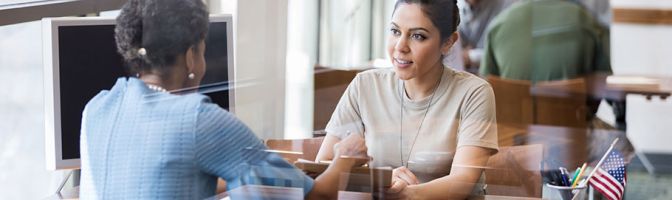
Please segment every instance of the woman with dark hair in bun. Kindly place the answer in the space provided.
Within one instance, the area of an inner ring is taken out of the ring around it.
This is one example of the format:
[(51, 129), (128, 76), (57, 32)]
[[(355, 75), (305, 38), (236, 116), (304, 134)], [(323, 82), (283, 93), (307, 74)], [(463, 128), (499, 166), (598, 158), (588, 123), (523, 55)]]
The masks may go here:
[(115, 33), (118, 50), (126, 62), (133, 76), (119, 79), (111, 89), (102, 91), (88, 102), (83, 113), (81, 136), (81, 176), (80, 199), (203, 199), (214, 195), (218, 176), (226, 180), (228, 189), (247, 184), (258, 184), (302, 188), (307, 199), (332, 199), (336, 196), (340, 173), (348, 172), (356, 163), (355, 159), (341, 158), (366, 156), (366, 147), (361, 137), (353, 135), (334, 147), (338, 159), (315, 181), (274, 153), (266, 153), (264, 144), (247, 127), (230, 113), (214, 104), (204, 95), (196, 93), (177, 95), (170, 91), (197, 87), (205, 72), (204, 41), (208, 28), (208, 13), (202, 0), (131, 0), (124, 5), (118, 18)]
[(369, 155), (374, 158), (370, 165), (376, 167), (393, 167), (393, 186), (386, 197), (397, 198), (438, 199), (463, 199), (472, 194), (482, 194), (481, 175), (489, 157), (498, 150), (494, 92), (490, 85), (485, 81), (471, 74), (453, 70), (441, 63), (459, 37), (456, 31), (460, 20), (456, 0), (397, 0), (389, 27), (388, 54), (394, 69), (377, 69), (359, 73), (343, 95), (326, 128), (327, 135), (318, 154), (318, 160), (331, 160), (335, 154), (332, 150), (333, 145), (343, 140), (348, 133), (364, 134)]

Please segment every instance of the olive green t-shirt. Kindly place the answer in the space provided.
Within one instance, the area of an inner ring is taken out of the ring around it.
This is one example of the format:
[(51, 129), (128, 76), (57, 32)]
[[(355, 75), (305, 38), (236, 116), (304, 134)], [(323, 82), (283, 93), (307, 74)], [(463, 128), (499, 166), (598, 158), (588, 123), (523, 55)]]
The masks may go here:
[(456, 149), (462, 146), (477, 146), (495, 150), (498, 148), (494, 94), (490, 85), (480, 78), (466, 72), (456, 71), (446, 67), (435, 93), (423, 99), (411, 100), (402, 91), (402, 82), (392, 69), (376, 69), (359, 73), (350, 84), (340, 100), (326, 128), (328, 134), (342, 139), (348, 134), (364, 133), (369, 155), (373, 157), (372, 167), (390, 166), (394, 168), (402, 166), (402, 160), (409, 163), (409, 167), (421, 182), (427, 182), (449, 174)]
[(479, 69), (482, 76), (493, 75), (508, 79), (529, 80), (534, 82), (570, 79), (597, 71), (611, 72), (609, 61), (609, 34), (581, 5), (563, 0), (523, 0), (498, 15), (490, 25), (486, 38), (483, 60)]

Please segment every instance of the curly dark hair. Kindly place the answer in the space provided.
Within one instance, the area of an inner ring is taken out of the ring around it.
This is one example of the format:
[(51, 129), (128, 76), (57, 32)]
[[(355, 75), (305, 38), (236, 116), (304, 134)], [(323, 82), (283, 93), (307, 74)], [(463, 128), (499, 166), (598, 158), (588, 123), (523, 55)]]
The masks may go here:
[(398, 6), (403, 3), (406, 4), (419, 4), (421, 7), (425, 15), (432, 21), (433, 25), (439, 29), (442, 43), (448, 38), (456, 31), (460, 21), (459, 9), (457, 5), (457, 0), (397, 0), (394, 7), (394, 11), (396, 12)]
[[(208, 12), (204, 3), (200, 0), (130, 0), (122, 7), (120, 15), (116, 19), (115, 37), (118, 51), (128, 65), (130, 73), (136, 73), (153, 70), (164, 70), (169, 66), (174, 64), (178, 55), (183, 54), (191, 47), (197, 45), (200, 41), (205, 39), (208, 29)], [(144, 48), (147, 52), (143, 55), (139, 53), (139, 48)]]

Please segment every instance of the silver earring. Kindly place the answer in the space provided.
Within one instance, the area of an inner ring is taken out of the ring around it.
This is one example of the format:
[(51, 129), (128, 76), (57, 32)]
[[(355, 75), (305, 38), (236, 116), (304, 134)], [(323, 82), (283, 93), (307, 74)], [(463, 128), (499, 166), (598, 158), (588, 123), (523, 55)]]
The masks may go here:
[(195, 78), (195, 74), (193, 73), (189, 73), (188, 76), (189, 79), (194, 79)]

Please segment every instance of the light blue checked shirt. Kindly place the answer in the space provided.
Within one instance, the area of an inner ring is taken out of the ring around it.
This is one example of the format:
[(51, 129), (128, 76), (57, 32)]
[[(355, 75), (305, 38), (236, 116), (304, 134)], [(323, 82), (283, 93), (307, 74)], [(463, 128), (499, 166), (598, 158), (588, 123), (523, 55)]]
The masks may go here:
[(200, 94), (178, 95), (156, 92), (148, 88), (141, 80), (134, 78), (119, 78), (111, 90), (102, 91), (87, 104), (83, 114), (81, 134), (81, 176), (80, 199), (202, 199), (215, 195), (217, 176), (226, 179), (228, 189), (248, 184), (255, 184), (303, 188), (305, 195), (312, 189), (314, 181), (277, 155), (265, 152), (266, 147), (262, 143), (247, 127), (230, 113), (214, 104), (209, 102), (209, 98)]

